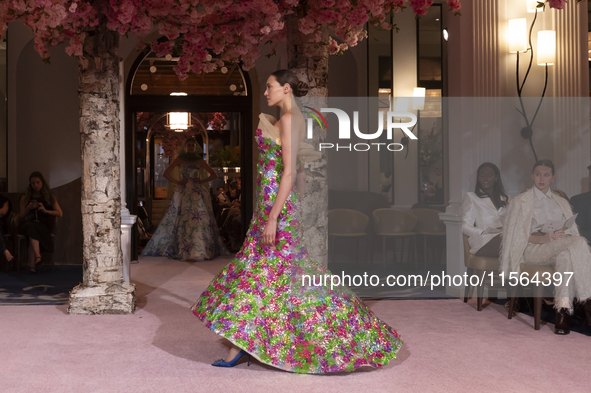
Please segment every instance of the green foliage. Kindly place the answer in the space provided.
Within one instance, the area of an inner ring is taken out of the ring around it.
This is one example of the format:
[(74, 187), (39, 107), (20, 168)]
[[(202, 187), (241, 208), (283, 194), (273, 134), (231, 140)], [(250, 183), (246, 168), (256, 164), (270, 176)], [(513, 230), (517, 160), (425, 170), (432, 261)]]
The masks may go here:
[(216, 140), (213, 144), (213, 150), (212, 155), (210, 159), (210, 166), (215, 167), (235, 167), (240, 166), (240, 146), (232, 147), (228, 146), (222, 147), (220, 141)]

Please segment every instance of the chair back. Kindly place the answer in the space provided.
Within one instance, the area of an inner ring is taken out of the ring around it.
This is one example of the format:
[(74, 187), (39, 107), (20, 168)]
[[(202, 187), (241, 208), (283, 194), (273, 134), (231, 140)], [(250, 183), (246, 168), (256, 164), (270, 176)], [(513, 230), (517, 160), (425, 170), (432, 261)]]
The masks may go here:
[(369, 217), (362, 213), (351, 209), (333, 209), (328, 212), (328, 229), (329, 235), (361, 233), (365, 233), (367, 229), (369, 221)]
[[(362, 213), (369, 217), (372, 217), (372, 212), (377, 209), (384, 208), (389, 208), (391, 204), (388, 201), (383, 195), (372, 192), (364, 191), (355, 191), (329, 190), (328, 203), (329, 210), (342, 209), (348, 209), (357, 211)], [(373, 231), (373, 225), (367, 228), (368, 232)]]
[(417, 217), (418, 221), (417, 226), (415, 231), (418, 233), (445, 233), (446, 229), (445, 224), (440, 220), (439, 215), (440, 211), (431, 209), (418, 208), (411, 211), (411, 213)]
[(470, 248), (468, 240), (469, 238), (467, 235), (463, 234), (463, 239), (464, 259), (464, 263), (466, 267), (468, 267), (468, 263), (472, 255), (470, 252)]
[(418, 221), (417, 217), (409, 213), (389, 208), (385, 209), (378, 209), (372, 212), (374, 223), (374, 231), (377, 235), (379, 233), (388, 234), (414, 232)]

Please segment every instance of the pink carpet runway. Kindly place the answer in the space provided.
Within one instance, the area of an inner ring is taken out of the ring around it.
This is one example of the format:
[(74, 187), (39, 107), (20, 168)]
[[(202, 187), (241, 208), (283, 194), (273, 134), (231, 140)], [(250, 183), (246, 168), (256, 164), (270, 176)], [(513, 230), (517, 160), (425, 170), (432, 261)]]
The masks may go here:
[(555, 336), (552, 324), (543, 324), (540, 331), (533, 330), (533, 318), (519, 314), (509, 321), (502, 306), (487, 303), (482, 312), (475, 311), (475, 298), (465, 304), (459, 300), (387, 300), (366, 302), (378, 316), (399, 332), (404, 342), (396, 360), (381, 369), (364, 368), (353, 373), (326, 375), (295, 375), (256, 363), (248, 367), (244, 362), (231, 369), (211, 367), (210, 362), (226, 356), (227, 350), (224, 341), (208, 329), (190, 312), (189, 308), (216, 273), (229, 262), (229, 258), (219, 258), (215, 261), (186, 263), (162, 258), (142, 258), (139, 264), (132, 265), (131, 275), (137, 289), (137, 309), (134, 315), (75, 316), (66, 314), (67, 306), (0, 306), (0, 392), (14, 393), (21, 392), (159, 392), (364, 392), (542, 392), (549, 391), (588, 392), (590, 388), (591, 338), (574, 332), (566, 336)]

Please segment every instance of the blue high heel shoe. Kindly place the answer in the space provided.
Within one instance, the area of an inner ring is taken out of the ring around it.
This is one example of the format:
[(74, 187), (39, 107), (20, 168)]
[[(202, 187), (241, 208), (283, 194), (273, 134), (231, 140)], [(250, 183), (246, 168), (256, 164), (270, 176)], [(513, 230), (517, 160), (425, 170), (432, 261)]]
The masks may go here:
[(228, 362), (224, 361), (223, 359), (219, 359), (212, 363), (212, 366), (221, 367), (234, 367), (243, 356), (248, 355), (248, 367), (250, 364), (250, 354), (243, 350), (241, 350), (236, 356), (235, 358)]

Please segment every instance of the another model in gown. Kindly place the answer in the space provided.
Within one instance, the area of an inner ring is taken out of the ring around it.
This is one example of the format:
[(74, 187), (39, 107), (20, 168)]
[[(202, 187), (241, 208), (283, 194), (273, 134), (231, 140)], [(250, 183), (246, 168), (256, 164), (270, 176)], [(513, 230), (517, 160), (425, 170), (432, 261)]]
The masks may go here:
[[(326, 268), (310, 260), (303, 241), (300, 198), (295, 186), (291, 190), (279, 214), (274, 245), (270, 247), (262, 243), (263, 233), (278, 194), (284, 167), (281, 139), (273, 117), (262, 114), (255, 138), (260, 151), (256, 195), (256, 207), (246, 239), (236, 258), (217, 275), (192, 308), (193, 313), (211, 329), (263, 363), (291, 372), (306, 373), (322, 373), (353, 370), (363, 366), (379, 367), (388, 363), (402, 344), (397, 332), (377, 318), (369, 308), (344, 286), (340, 287), (302, 285), (302, 274), (317, 275), (331, 274)], [(308, 146), (300, 142), (299, 153), (304, 152)], [(301, 115), (297, 107), (293, 109), (293, 116)], [(269, 79), (278, 84), (273, 74)], [(307, 160), (301, 154), (298, 161)]]
[[(187, 261), (196, 261), (212, 259), (217, 256), (229, 254), (221, 239), (213, 211), (210, 193), (207, 186), (209, 181), (213, 180), (218, 177), (213, 170), (202, 160), (199, 154), (195, 153), (196, 143), (195, 139), (190, 138), (184, 144), (178, 157), (169, 167), (165, 173), (165, 177), (178, 184), (170, 204), (170, 206), (154, 234), (142, 252), (141, 256), (166, 256), (172, 259)], [(175, 166), (179, 166), (181, 171), (181, 181), (174, 180), (169, 174)], [(211, 174), (208, 178), (201, 180), (199, 174), (203, 168)]]

